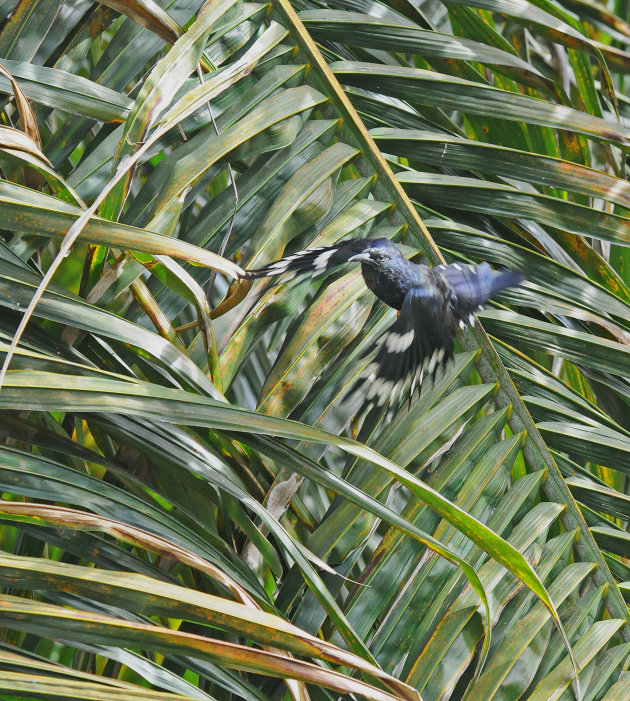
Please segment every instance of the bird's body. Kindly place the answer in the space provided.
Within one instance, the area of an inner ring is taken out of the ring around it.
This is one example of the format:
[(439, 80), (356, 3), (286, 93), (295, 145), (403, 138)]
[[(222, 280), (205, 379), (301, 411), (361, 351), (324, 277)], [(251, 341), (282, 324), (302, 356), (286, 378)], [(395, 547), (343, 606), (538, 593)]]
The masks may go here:
[(489, 298), (502, 289), (520, 284), (524, 278), (521, 273), (507, 270), (495, 271), (485, 262), (478, 266), (454, 264), (433, 267), (412, 263), (403, 256), (397, 246), (387, 239), (348, 239), (330, 247), (306, 249), (259, 269), (247, 271), (247, 279), (283, 274), (320, 274), (346, 262), (361, 262), (363, 277), (368, 288), (387, 305), (400, 311), (398, 318), (372, 347), (377, 349), (376, 356), (359, 378), (356, 389), (367, 383), (366, 400), (380, 406), (386, 402), (400, 404), (420, 386), (425, 371), (432, 375), (453, 356), (455, 336), (459, 328), (474, 323), (474, 312), (481, 308)]

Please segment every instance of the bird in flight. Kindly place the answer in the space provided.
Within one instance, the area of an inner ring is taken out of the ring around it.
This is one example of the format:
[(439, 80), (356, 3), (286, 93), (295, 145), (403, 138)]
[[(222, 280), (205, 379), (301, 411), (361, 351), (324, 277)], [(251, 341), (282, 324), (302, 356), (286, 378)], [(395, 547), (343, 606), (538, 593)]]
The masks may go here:
[(398, 318), (389, 328), (366, 352), (366, 358), (376, 350), (374, 358), (360, 374), (351, 393), (362, 392), (368, 404), (379, 406), (388, 403), (392, 409), (400, 406), (408, 396), (410, 402), (415, 388), (419, 392), (425, 372), (435, 378), (438, 368), (445, 367), (454, 354), (454, 339), (459, 329), (475, 323), (474, 313), (483, 307), (486, 301), (502, 289), (520, 284), (525, 279), (522, 273), (509, 270), (494, 271), (486, 261), (477, 266), (454, 264), (431, 267), (407, 260), (396, 245), (386, 238), (345, 240), (331, 246), (303, 250), (260, 268), (246, 271), (246, 279), (274, 276), (287, 273), (293, 276), (303, 274), (319, 275), (345, 263), (360, 262), (365, 285), (381, 300), (398, 311)]

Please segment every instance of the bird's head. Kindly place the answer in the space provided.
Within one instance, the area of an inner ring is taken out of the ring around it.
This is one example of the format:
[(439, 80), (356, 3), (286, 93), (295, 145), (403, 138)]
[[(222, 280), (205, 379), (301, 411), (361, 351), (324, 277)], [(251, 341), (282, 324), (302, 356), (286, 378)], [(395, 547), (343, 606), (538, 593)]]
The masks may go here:
[(394, 259), (401, 257), (400, 250), (388, 239), (382, 238), (371, 241), (371, 245), (347, 260), (364, 263), (375, 266), (381, 266)]

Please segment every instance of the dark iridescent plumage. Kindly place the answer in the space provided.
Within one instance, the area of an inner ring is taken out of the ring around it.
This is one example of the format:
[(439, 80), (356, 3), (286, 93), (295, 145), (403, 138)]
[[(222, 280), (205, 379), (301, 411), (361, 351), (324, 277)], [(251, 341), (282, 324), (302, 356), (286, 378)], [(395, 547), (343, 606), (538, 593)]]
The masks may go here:
[(285, 273), (300, 274), (320, 274), (346, 262), (360, 262), (366, 286), (380, 299), (400, 312), (398, 318), (367, 352), (377, 351), (375, 357), (358, 379), (355, 392), (367, 384), (365, 395), (368, 402), (381, 405), (388, 401), (394, 405), (400, 404), (420, 386), (425, 372), (435, 377), (436, 370), (453, 357), (455, 336), (459, 328), (474, 323), (474, 312), (481, 308), (490, 297), (504, 288), (517, 285), (525, 279), (521, 273), (508, 270), (495, 271), (485, 262), (478, 266), (454, 264), (432, 267), (415, 264), (403, 257), (397, 246), (387, 239), (350, 239), (329, 247), (306, 249), (259, 269), (247, 271), (247, 278), (257, 278)]

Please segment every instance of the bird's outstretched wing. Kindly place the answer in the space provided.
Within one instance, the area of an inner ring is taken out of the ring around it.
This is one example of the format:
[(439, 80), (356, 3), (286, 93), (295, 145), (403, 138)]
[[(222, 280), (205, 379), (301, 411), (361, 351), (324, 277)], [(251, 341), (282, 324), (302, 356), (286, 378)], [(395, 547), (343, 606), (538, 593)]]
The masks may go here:
[(352, 389), (351, 394), (360, 393), (369, 404), (380, 406), (389, 403), (391, 412), (396, 409), (420, 387), (425, 373), (430, 374), (434, 377), (439, 367), (443, 367), (453, 355), (455, 330), (452, 326), (452, 316), (449, 312), (449, 302), (448, 290), (437, 289), (432, 285), (413, 287), (408, 291), (398, 318), (365, 354), (369, 355), (376, 349), (374, 360), (361, 373)]
[(332, 268), (349, 262), (352, 257), (360, 254), (371, 247), (374, 241), (370, 239), (353, 239), (342, 241), (332, 246), (307, 249), (300, 251), (260, 268), (246, 271), (246, 279), (250, 279), (278, 275), (285, 273), (293, 273), (293, 276), (301, 274), (319, 275), (326, 272)]
[(505, 288), (519, 285), (525, 278), (521, 272), (509, 270), (493, 270), (487, 262), (482, 262), (479, 266), (454, 264), (437, 266), (434, 270), (441, 274), (452, 291), (451, 300), (451, 310), (461, 328), (474, 322), (474, 313), (482, 308), (485, 303), (495, 294)]

